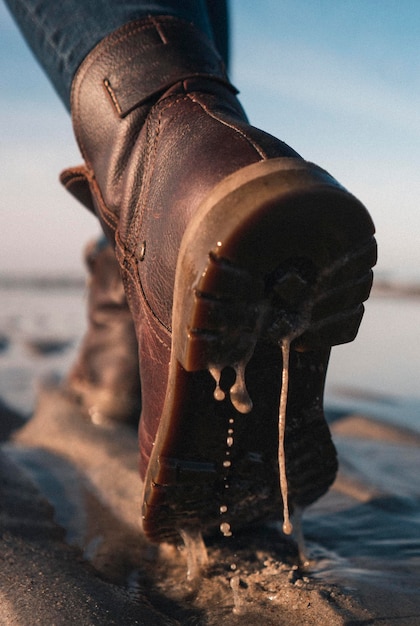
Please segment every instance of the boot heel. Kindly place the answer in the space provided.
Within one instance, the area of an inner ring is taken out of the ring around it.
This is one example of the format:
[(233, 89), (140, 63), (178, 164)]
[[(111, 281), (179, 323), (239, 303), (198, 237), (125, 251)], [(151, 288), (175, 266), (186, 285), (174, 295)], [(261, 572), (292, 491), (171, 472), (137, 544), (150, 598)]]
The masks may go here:
[(178, 262), (174, 296), (173, 319), (174, 347), (178, 360), (187, 371), (224, 367), (249, 360), (256, 342), (261, 337), (277, 343), (286, 336), (300, 337), (295, 342), (295, 347), (309, 349), (352, 341), (357, 333), (364, 311), (362, 303), (368, 298), (372, 283), (372, 267), (376, 261), (376, 246), (373, 223), (365, 207), (324, 171), (311, 164), (293, 159), (274, 159), (249, 166), (224, 180), (203, 204), (184, 235)]
[(338, 461), (321, 405), (330, 345), (351, 340), (356, 334), (363, 312), (362, 302), (368, 297), (376, 255), (373, 224), (365, 208), (326, 173), (312, 165), (293, 159), (280, 159), (254, 164), (226, 179), (214, 189), (193, 218), (183, 238), (177, 264), (172, 322), (172, 352), (166, 396), (145, 479), (143, 528), (152, 541), (178, 541), (184, 531), (223, 532), (280, 515), (283, 495), (279, 491), (279, 403), (283, 367), (281, 341), (294, 337), (290, 359), (291, 376), (288, 394), (285, 451), (289, 506), (307, 506), (325, 492), (334, 480)]

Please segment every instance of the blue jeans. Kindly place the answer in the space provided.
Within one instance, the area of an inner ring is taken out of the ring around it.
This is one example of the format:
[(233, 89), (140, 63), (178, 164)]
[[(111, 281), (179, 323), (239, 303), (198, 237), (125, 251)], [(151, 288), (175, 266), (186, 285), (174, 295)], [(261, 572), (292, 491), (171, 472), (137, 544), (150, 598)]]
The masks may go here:
[(151, 15), (172, 15), (193, 23), (214, 41), (227, 62), (227, 13), (225, 0), (196, 0), (5, 0), (10, 10), (31, 49), (53, 84), (68, 110), (70, 110), (70, 92), (73, 78), (80, 64), (95, 45), (112, 32), (130, 21)]

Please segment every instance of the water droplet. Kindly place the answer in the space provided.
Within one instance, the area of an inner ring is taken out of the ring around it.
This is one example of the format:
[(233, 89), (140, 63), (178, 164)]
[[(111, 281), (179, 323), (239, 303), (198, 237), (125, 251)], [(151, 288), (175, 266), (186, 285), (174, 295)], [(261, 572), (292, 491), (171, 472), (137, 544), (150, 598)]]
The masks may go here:
[(223, 536), (227, 537), (232, 536), (231, 527), (229, 523), (225, 522), (224, 522), (220, 524), (220, 531), (222, 532)]
[(232, 464), (230, 460), (225, 460), (223, 463), (223, 467), (227, 468), (231, 467), (231, 463)]
[(228, 433), (229, 435), (233, 435), (234, 431), (234, 430), (230, 428), (229, 430), (228, 428)]
[(220, 385), (221, 369), (214, 366), (213, 366), (209, 368), (209, 371), (216, 383), (216, 386), (213, 394), (214, 398), (218, 401), (221, 401), (225, 399), (225, 393), (220, 387)]
[(253, 405), (247, 390), (245, 380), (245, 371), (246, 363), (241, 363), (234, 366), (236, 374), (236, 380), (230, 391), (230, 397), (232, 403), (238, 412), (245, 414), (251, 412)]
[(227, 442), (226, 442), (229, 447), (231, 447), (233, 444), (233, 437), (229, 436), (227, 438)]
[(217, 385), (214, 391), (214, 398), (218, 401), (223, 401), (225, 398), (225, 394), (223, 390), (218, 386)]
[(220, 513), (223, 514), (227, 512), (228, 508), (226, 505), (221, 505), (220, 508)]
[(291, 535), (293, 531), (293, 526), (289, 519), (288, 518), (286, 522), (286, 519), (283, 523), (282, 529), (285, 535)]

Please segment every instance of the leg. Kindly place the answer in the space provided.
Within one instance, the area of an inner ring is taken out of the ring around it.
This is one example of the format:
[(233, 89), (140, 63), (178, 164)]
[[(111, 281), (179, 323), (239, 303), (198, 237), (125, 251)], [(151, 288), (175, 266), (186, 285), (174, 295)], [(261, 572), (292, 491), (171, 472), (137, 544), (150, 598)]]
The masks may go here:
[[(164, 15), (129, 21), (105, 37), (83, 60), (73, 81), (71, 106), (74, 128), (86, 165), (63, 173), (62, 183), (96, 212), (110, 240), (114, 243), (138, 337), (142, 390), (142, 412), (140, 426), (141, 473), (144, 483), (143, 527), (150, 539), (179, 541), (180, 534), (200, 528), (210, 532), (220, 527), (228, 535), (231, 522), (236, 526), (280, 515), (282, 505), (305, 507), (327, 490), (337, 472), (335, 452), (323, 414), (322, 397), (330, 347), (355, 338), (372, 281), (371, 267), (376, 258), (373, 224), (365, 208), (326, 172), (302, 159), (291, 147), (250, 125), (226, 76), (222, 60), (206, 30), (163, 11)], [(279, 396), (287, 400), (285, 437), (285, 472), (278, 430)], [(288, 483), (281, 498), (279, 491), (279, 466), (282, 484)], [(283, 374), (289, 367), (290, 384)], [(284, 356), (291, 345), (290, 361)]]
[[(123, 0), (119, 1), (99, 0), (82, 1), (78, 0), (67, 0), (63, 2), (52, 2), (41, 0), (5, 0), (32, 51), (51, 81), (66, 107), (70, 109), (70, 93), (72, 81), (79, 65), (96, 44), (116, 29), (129, 21), (154, 15), (173, 15), (192, 22), (208, 36), (212, 38), (212, 27), (207, 13), (205, 0)], [(223, 2), (216, 0), (214, 10), (213, 18), (219, 20), (219, 15), (227, 15), (223, 8)], [(223, 42), (223, 31), (219, 30), (218, 39)], [(225, 51), (228, 46), (224, 43)]]
[(227, 0), (206, 0), (208, 14), (212, 30), (213, 37), (215, 45), (220, 54), (221, 55), (226, 67), (229, 68), (229, 59), (230, 55), (229, 42), (229, 15), (227, 3)]
[[(77, 400), (95, 421), (138, 421), (140, 409), (140, 392), (137, 357), (137, 347), (122, 284), (118, 284), (119, 274), (112, 250), (99, 242), (87, 249), (86, 260), (90, 276), (89, 284), (88, 329), (75, 364), (66, 380), (66, 388)], [(227, 10), (225, 0), (212, 0), (209, 5), (210, 20), (202, 9), (201, 1), (137, 2), (121, 2), (110, 4), (101, 0), (94, 2), (64, 2), (60, 6), (31, 0), (9, 0), (8, 4), (28, 42), (62, 98), (66, 107), (70, 109), (69, 96), (72, 80), (78, 66), (91, 48), (110, 32), (128, 20), (152, 14), (178, 14), (194, 22), (210, 36), (214, 33), (226, 56), (228, 48), (227, 37)]]

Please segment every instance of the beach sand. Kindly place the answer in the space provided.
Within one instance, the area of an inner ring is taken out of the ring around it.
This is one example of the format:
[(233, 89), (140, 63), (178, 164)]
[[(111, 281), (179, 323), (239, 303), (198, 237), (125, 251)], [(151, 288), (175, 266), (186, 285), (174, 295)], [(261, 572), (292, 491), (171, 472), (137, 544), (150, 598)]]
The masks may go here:
[[(337, 394), (328, 411), (341, 469), (333, 489), (304, 514), (303, 525), (309, 565), (299, 567), (296, 544), (282, 534), (278, 523), (207, 541), (208, 563), (202, 574), (188, 581), (187, 570), (192, 567), (187, 550), (169, 546), (153, 547), (142, 537), (139, 523), (141, 483), (137, 473), (137, 434), (128, 428), (111, 429), (92, 425), (62, 392), (58, 381), (72, 362), (84, 327), (83, 288), (49, 289), (8, 289), (1, 291), (0, 334), (4, 339), (0, 354), (0, 441), (0, 623), (5, 625), (48, 624), (121, 624), (190, 624), (345, 625), (367, 624), (409, 626), (420, 625), (420, 431), (398, 423), (398, 403), (386, 405), (396, 410), (395, 422), (380, 420), (383, 397), (368, 396), (371, 410), (359, 410), (367, 405), (366, 392)], [(351, 388), (360, 383), (353, 378)]]

